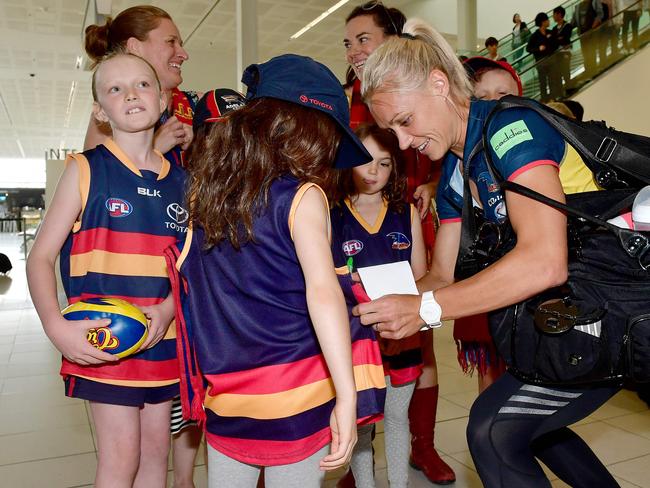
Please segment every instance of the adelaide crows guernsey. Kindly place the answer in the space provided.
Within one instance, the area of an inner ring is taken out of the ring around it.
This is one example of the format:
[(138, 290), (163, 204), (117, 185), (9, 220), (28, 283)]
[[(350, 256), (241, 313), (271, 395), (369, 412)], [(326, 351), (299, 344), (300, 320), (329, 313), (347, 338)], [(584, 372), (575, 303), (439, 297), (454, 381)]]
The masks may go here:
[[(332, 251), (335, 266), (339, 269), (347, 270), (348, 261), (352, 263), (354, 270), (361, 267), (411, 260), (412, 242), (411, 224), (415, 208), (411, 204), (401, 213), (389, 209), (385, 201), (374, 223), (368, 223), (353, 207), (349, 199), (345, 199), (342, 203), (331, 210), (332, 238)], [(385, 373), (391, 377), (391, 384), (398, 385), (413, 381), (421, 374), (422, 363), (419, 336), (414, 336), (400, 340), (401, 352), (390, 356), (382, 355)]]
[[(182, 321), (191, 337), (179, 342), (193, 346), (206, 387), (204, 392), (193, 391), (202, 400), (206, 418), (206, 438), (213, 448), (241, 462), (267, 466), (293, 463), (305, 459), (331, 441), (329, 418), (335, 403), (335, 389), (307, 309), (305, 281), (292, 237), (294, 213), (305, 191), (314, 185), (301, 185), (295, 177), (283, 176), (270, 184), (268, 205), (253, 221), (254, 241), (243, 244), (238, 252), (226, 239), (208, 250), (204, 250), (204, 234), (201, 228), (191, 229), (176, 265), (187, 286), (187, 300)], [(357, 417), (368, 421), (378, 418), (383, 410), (385, 387), (379, 352), (373, 331), (359, 326), (358, 318), (351, 326), (353, 366), (357, 390)], [(200, 387), (202, 382), (191, 381), (194, 388)]]
[[(160, 174), (138, 169), (111, 139), (94, 149), (69, 156), (77, 161), (79, 169), (79, 184), (82, 203), (81, 213), (60, 253), (61, 276), (69, 304), (85, 298), (109, 296), (121, 298), (140, 306), (158, 304), (171, 292), (163, 250), (183, 237), (187, 229), (188, 214), (184, 207), (185, 171), (161, 157), (162, 167)], [(100, 382), (125, 386), (152, 387), (177, 383), (179, 378), (175, 341), (175, 328), (172, 324), (163, 340), (151, 348), (114, 363), (95, 366), (83, 366), (64, 360), (60, 374), (78, 376)]]

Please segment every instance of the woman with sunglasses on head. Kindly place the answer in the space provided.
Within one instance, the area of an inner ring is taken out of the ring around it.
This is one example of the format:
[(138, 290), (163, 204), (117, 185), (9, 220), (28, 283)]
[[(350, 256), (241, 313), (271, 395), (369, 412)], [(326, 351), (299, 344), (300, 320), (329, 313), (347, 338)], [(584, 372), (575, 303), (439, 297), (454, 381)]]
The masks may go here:
[[(396, 339), (416, 333), (422, 327), (438, 327), (441, 321), (501, 309), (566, 282), (568, 273), (567, 218), (561, 211), (515, 193), (502, 191), (488, 168), (485, 152), (489, 150), (495, 168), (504, 180), (512, 181), (563, 203), (567, 194), (599, 189), (585, 164), (564, 165), (573, 150), (558, 133), (533, 110), (518, 108), (498, 112), (486, 126), (486, 119), (496, 102), (472, 99), (468, 76), (445, 39), (431, 27), (415, 19), (405, 23), (403, 36), (389, 39), (365, 62), (361, 92), (379, 126), (394, 131), (402, 148), (413, 147), (434, 161), (444, 158), (437, 199), (441, 224), (437, 234), (433, 266), (427, 275), (417, 283), (422, 296), (391, 295), (356, 307), (364, 324), (375, 324), (382, 337)], [(468, 444), (477, 470), (485, 487), (551, 487), (536, 457), (542, 460), (560, 479), (574, 487), (619, 486), (583, 440), (566, 427), (592, 413), (618, 391), (618, 387), (596, 387), (585, 389), (538, 387), (524, 383), (508, 371), (478, 397), (471, 410), (468, 427)], [(517, 238), (513, 249), (488, 267), (469, 278), (456, 282), (453, 275), (461, 237), (461, 220), (463, 201), (463, 168), (469, 163), (470, 193), (485, 220), (495, 225), (508, 219)], [(486, 127), (488, 146), (482, 151), (474, 152)]]
[[(344, 45), (349, 66), (346, 78), (346, 87), (351, 100), (351, 124), (354, 129), (361, 123), (373, 122), (373, 118), (360, 96), (360, 82), (366, 60), (383, 42), (400, 34), (406, 18), (402, 12), (395, 8), (386, 7), (380, 1), (369, 1), (355, 8), (346, 18)], [(434, 433), (438, 396), (438, 388), (437, 370), (433, 346), (433, 333), (429, 331), (421, 333), (421, 344), (424, 366), (409, 407), (409, 420), (411, 435), (411, 466), (422, 471), (430, 481), (440, 484), (452, 483), (455, 479), (454, 471), (440, 458), (434, 447)], [(430, 208), (431, 199), (434, 193), (438, 174), (435, 170), (430, 160), (410, 148), (404, 151), (405, 171), (407, 176), (406, 201), (415, 204), (422, 219), (422, 226), (429, 263), (434, 240), (434, 221)]]
[[(119, 13), (114, 19), (109, 17), (104, 25), (91, 25), (86, 29), (85, 49), (89, 57), (96, 62), (112, 51), (123, 51), (140, 56), (153, 66), (160, 81), (167, 103), (155, 133), (154, 147), (165, 155), (170, 162), (183, 166), (183, 153), (192, 141), (192, 117), (195, 106), (201, 94), (177, 89), (183, 80), (181, 72), (183, 63), (190, 58), (184, 47), (179, 30), (167, 12), (157, 7), (146, 5), (130, 7)], [(97, 123), (91, 116), (84, 143), (84, 149), (93, 148), (112, 135), (108, 124)]]

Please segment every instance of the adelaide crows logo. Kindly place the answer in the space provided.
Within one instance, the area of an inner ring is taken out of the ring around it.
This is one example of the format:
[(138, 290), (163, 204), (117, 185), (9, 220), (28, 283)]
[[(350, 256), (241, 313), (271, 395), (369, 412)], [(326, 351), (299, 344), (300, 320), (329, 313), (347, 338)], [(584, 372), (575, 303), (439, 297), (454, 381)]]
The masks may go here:
[(392, 239), (391, 248), (395, 250), (404, 250), (408, 249), (411, 245), (411, 243), (405, 234), (398, 232), (391, 232), (385, 236)]

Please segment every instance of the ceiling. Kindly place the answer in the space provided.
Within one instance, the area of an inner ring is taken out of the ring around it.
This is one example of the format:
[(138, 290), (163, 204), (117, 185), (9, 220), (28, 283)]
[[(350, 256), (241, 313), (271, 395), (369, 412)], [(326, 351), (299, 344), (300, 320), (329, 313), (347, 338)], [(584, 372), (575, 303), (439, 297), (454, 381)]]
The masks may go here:
[[(81, 149), (91, 109), (90, 72), (75, 67), (77, 57), (82, 55), (82, 37), (85, 15), (89, 0), (0, 0), (0, 136), (0, 158), (41, 158), (50, 149), (70, 148)], [(297, 40), (289, 41), (290, 36), (334, 4), (337, 0), (258, 0), (258, 56), (260, 61), (287, 52), (306, 54), (330, 66), (340, 76), (344, 68), (342, 40), (344, 18), (359, 1), (352, 0)], [(230, 64), (235, 58), (236, 41), (235, 0), (160, 0), (149, 2), (126, 0), (107, 0), (113, 16), (128, 7), (148, 2), (168, 11), (178, 26), (182, 36), (187, 39), (186, 47), (192, 58), (201, 60), (224, 55)], [(202, 64), (195, 62), (193, 79), (200, 78)], [(401, 8), (409, 0), (391, 0), (390, 5)], [(219, 86), (207, 81), (204, 86)]]

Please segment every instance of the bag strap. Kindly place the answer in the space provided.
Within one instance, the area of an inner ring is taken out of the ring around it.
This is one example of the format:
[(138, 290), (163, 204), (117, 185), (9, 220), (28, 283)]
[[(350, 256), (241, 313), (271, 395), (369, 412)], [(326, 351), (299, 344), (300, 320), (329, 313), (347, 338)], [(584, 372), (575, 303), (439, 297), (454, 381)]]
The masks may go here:
[(461, 257), (470, 253), (470, 250), (476, 238), (478, 229), (477, 228), (473, 205), (473, 201), (470, 184), (470, 169), (471, 163), (475, 156), (479, 154), (483, 149), (483, 139), (480, 139), (470, 152), (467, 161), (463, 161), (463, 206), (461, 216), (461, 235), (457, 262), (461, 261)]
[(628, 255), (633, 258), (639, 259), (642, 267), (647, 270), (648, 265), (641, 264), (641, 260), (645, 258), (650, 249), (650, 240), (644, 235), (638, 232), (628, 229), (621, 228), (606, 221), (575, 208), (570, 207), (562, 203), (547, 197), (531, 189), (510, 181), (506, 181), (499, 184), (503, 190), (509, 190), (550, 206), (582, 220), (603, 228), (615, 234)]
[[(617, 131), (608, 127), (603, 123), (594, 122), (580, 123), (547, 108), (535, 100), (509, 95), (502, 98), (489, 115), (485, 125), (487, 127), (492, 117), (499, 112), (510, 108), (523, 107), (533, 110), (559, 132), (562, 136), (580, 155), (585, 163), (594, 174), (600, 183), (604, 179), (620, 185), (628, 186), (624, 181), (620, 180), (616, 174), (616, 170), (630, 175), (646, 184), (650, 184), (650, 157), (646, 154), (637, 150), (631, 145), (624, 145), (616, 139)], [(597, 167), (594, 162), (605, 167)]]
[[(641, 267), (645, 270), (650, 269), (650, 240), (644, 235), (635, 231), (618, 227), (602, 219), (547, 197), (531, 189), (510, 181), (505, 180), (496, 168), (492, 159), (492, 153), (485, 149), (484, 153), (488, 168), (502, 190), (509, 190), (540, 202), (609, 231), (616, 235), (624, 249), (629, 256), (638, 260)], [(487, 147), (487, 129), (492, 118), (498, 112), (507, 108), (524, 106), (534, 110), (555, 127), (559, 129), (554, 122), (561, 119), (561, 115), (553, 116), (533, 100), (511, 96), (507, 96), (502, 98), (495, 108), (489, 114), (484, 125), (482, 138), (484, 147)], [(567, 142), (585, 147), (576, 137), (566, 124), (562, 124), (559, 131), (564, 137), (567, 133)], [(590, 131), (586, 138), (593, 137), (594, 133)], [(650, 165), (650, 159), (643, 157), (648, 160)], [(570, 127), (577, 127), (575, 124)]]

